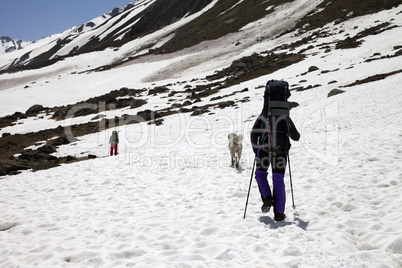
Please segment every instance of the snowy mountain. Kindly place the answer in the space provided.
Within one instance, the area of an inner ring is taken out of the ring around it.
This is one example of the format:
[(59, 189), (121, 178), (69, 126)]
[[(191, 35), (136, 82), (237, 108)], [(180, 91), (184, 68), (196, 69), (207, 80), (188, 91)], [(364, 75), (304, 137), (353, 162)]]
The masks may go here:
[(53, 39), (41, 46), (34, 49), (28, 49), (21, 57), (2, 63), (0, 60), (0, 70), (7, 70), (15, 71), (21, 68), (39, 68), (70, 56), (102, 49), (109, 47), (119, 47), (130, 41), (143, 35), (158, 30), (171, 23), (200, 10), (212, 0), (202, 1), (189, 1), (184, 4), (178, 0), (172, 1), (170, 5), (166, 6), (162, 0), (138, 0), (132, 2), (124, 7), (116, 9), (82, 25), (65, 31), (57, 39)]
[[(144, 0), (92, 20), (93, 24), (71, 29), (36, 42), (21, 50), (0, 56), (0, 161), (0, 267), (367, 267), (402, 267), (402, 185), (401, 118), (402, 5), (400, 1), (292, 0), (273, 1), (213, 0), (176, 1)], [(269, 79), (284, 79), (291, 85), (291, 117), (301, 134), (301, 141), (292, 143), (285, 179), (287, 199), (285, 221), (273, 221), (273, 211), (262, 215), (260, 193), (253, 175), (254, 157), (249, 138), (251, 129), (263, 106), (264, 86)], [(230, 166), (227, 134), (232, 132), (244, 134), (243, 152), (239, 169)], [(109, 139), (113, 130), (118, 130), (120, 140), (118, 156), (109, 157)], [(243, 218), (250, 181), (251, 186), (246, 218)]]
[(1, 36), (0, 39), (1, 43), (0, 50), (0, 55), (2, 54), (9, 53), (14, 51), (19, 50), (30, 44), (32, 42), (20, 40), (16, 40), (9, 37), (3, 36)]

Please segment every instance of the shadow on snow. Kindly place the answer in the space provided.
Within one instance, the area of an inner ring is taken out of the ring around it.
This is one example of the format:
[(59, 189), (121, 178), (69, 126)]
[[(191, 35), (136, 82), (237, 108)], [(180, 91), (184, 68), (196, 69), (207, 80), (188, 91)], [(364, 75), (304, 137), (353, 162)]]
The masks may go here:
[(271, 218), (268, 216), (261, 216), (259, 219), (259, 221), (269, 226), (270, 229), (279, 229), (277, 228), (293, 225), (295, 225), (300, 228), (306, 231), (309, 224), (309, 222), (308, 221), (304, 221), (297, 217), (294, 218), (294, 221), (288, 221), (286, 218), (285, 221), (276, 221)]

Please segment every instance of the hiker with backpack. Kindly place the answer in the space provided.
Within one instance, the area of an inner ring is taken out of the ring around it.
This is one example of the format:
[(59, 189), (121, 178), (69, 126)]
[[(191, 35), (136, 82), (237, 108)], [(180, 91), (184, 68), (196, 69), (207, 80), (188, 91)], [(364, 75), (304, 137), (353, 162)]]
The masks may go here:
[(119, 141), (118, 132), (115, 130), (113, 130), (109, 141), (110, 145), (111, 143), (110, 156), (113, 156), (113, 151), (115, 156), (116, 155), (118, 154), (118, 145)]
[[(256, 168), (255, 177), (257, 181), (263, 204), (261, 208), (263, 213), (268, 213), (272, 205), (274, 208), (274, 220), (281, 221), (286, 217), (285, 212), (286, 194), (284, 180), (284, 176), (287, 163), (288, 152), (291, 146), (289, 138), (296, 141), (300, 140), (300, 135), (289, 115), (289, 104), (287, 101), (290, 95), (289, 85), (286, 81), (274, 80), (269, 80), (265, 88), (263, 110), (254, 123), (251, 133), (251, 141), (253, 150), (256, 156)], [(268, 169), (271, 165), (272, 175), (273, 192), (272, 193), (267, 179), (268, 175)]]

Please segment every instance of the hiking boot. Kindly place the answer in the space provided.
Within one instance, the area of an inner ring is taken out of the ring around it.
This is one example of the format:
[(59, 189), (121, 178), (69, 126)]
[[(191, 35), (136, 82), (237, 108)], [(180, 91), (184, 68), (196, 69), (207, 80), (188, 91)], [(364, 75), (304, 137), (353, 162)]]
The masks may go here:
[(271, 196), (270, 195), (266, 197), (263, 200), (263, 204), (261, 208), (262, 212), (263, 213), (267, 213), (269, 212), (272, 205), (273, 205), (273, 201)]
[(286, 217), (287, 216), (283, 213), (276, 213), (274, 217), (274, 220), (277, 221), (283, 221)]

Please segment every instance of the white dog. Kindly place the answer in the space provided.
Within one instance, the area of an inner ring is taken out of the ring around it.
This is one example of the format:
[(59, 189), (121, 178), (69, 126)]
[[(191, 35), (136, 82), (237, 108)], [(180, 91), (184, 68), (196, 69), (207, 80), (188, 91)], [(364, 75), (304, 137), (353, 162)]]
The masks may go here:
[(242, 152), (242, 145), (243, 135), (241, 134), (237, 135), (234, 133), (232, 133), (228, 135), (229, 144), (228, 145), (230, 151), (231, 159), (231, 165), (234, 166), (235, 164), (236, 168), (238, 168)]

